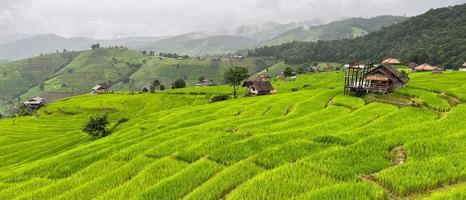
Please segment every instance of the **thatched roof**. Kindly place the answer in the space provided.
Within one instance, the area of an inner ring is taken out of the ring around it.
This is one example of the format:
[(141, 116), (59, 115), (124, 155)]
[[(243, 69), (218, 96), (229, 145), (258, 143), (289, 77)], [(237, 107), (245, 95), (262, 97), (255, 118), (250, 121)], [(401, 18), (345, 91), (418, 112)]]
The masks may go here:
[(437, 70), (440, 68), (432, 66), (428, 64), (423, 64), (421, 65), (420, 65), (414, 68), (417, 71), (432, 71)]
[(400, 65), (401, 63), (400, 61), (394, 58), (387, 58), (389, 59), (385, 59), (382, 63), (383, 64), (396, 65)]
[(94, 86), (92, 89), (92, 90), (96, 90), (107, 89), (105, 87), (98, 85)]
[(373, 78), (374, 80), (378, 80), (378, 79), (383, 81), (388, 79), (397, 80), (404, 84), (405, 84), (408, 82), (408, 78), (406, 77), (402, 74), (396, 69), (390, 65), (381, 65), (377, 67), (376, 67), (366, 74), (366, 79), (370, 80), (372, 80), (367, 78)]
[(243, 83), (242, 87), (253, 87), (259, 92), (269, 92), (273, 90), (275, 90), (274, 89), (270, 81), (261, 81), (256, 80), (252, 81), (247, 81)]
[(378, 81), (387, 81), (388, 79), (386, 76), (378, 74), (373, 74), (375, 75), (370, 75), (366, 77), (367, 80)]
[(31, 101), (42, 102), (46, 101), (45, 100), (45, 98), (39, 97), (35, 97), (31, 99)]

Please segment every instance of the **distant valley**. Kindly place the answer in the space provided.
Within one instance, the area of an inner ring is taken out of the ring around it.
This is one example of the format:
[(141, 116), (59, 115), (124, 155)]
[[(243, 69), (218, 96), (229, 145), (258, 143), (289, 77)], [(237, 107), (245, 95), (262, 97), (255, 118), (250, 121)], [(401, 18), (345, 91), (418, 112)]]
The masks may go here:
[(109, 40), (104, 40), (85, 38), (81, 37), (75, 38), (67, 38), (52, 34), (44, 35), (16, 35), (4, 37), (0, 37), (0, 60), (16, 60), (36, 56), (42, 53), (50, 53), (58, 51), (67, 50), (79, 51), (88, 49), (92, 43), (99, 43), (103, 46), (123, 46), (131, 49), (142, 50), (153, 50), (157, 52), (175, 52), (179, 54), (197, 55), (214, 54), (222, 54), (229, 53), (233, 51), (267, 45), (275, 45), (293, 41), (306, 41), (329, 40), (352, 38), (362, 36), (366, 34), (405, 20), (407, 18), (392, 16), (380, 16), (368, 19), (358, 18), (353, 18), (326, 24), (321, 21), (308, 21), (283, 24), (272, 22), (256, 25), (247, 25), (238, 27), (231, 31), (215, 33), (197, 32), (173, 36), (151, 37), (132, 37)]

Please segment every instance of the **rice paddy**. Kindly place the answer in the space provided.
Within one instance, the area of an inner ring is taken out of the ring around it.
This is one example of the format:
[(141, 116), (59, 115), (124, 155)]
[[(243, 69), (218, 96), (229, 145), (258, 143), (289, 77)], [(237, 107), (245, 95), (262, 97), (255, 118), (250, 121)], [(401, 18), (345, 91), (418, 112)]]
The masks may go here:
[[(58, 101), (43, 108), (34, 116), (0, 120), (0, 199), (462, 199), (466, 197), (466, 123), (466, 75), (458, 72), (439, 74), (411, 74), (409, 86), (396, 92), (402, 95), (425, 103), (414, 106), (401, 106), (388, 100), (365, 102), (363, 98), (342, 95), (343, 74), (331, 72), (298, 76), (298, 80), (289, 82), (276, 81), (272, 84), (279, 90), (276, 95), (248, 97), (208, 104), (211, 93), (229, 93), (229, 87), (188, 88), (153, 94), (126, 94), (84, 95)], [(111, 135), (101, 139), (92, 139), (80, 130), (89, 116), (107, 112), (113, 126), (122, 117), (130, 120), (117, 126)], [(406, 154), (406, 162), (399, 164), (392, 161), (392, 153), (396, 147), (402, 147)]]

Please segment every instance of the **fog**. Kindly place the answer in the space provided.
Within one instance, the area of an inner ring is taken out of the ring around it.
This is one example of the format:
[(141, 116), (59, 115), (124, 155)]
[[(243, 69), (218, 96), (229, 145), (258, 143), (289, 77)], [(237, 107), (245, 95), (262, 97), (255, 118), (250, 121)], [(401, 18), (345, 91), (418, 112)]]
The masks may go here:
[(86, 37), (106, 39), (129, 36), (153, 36), (172, 35), (197, 31), (205, 31), (214, 32), (231, 29), (244, 24), (258, 24), (270, 21), (274, 21), (282, 23), (318, 19), (328, 21), (336, 20), (345, 17), (370, 17), (380, 15), (393, 15), (412, 16), (420, 14), (430, 9), (452, 5), (466, 3), (466, 0), (335, 0), (199, 0), (64, 0), (0, 0), (0, 36), (22, 33), (23, 34), (39, 34), (52, 33), (68, 37)]

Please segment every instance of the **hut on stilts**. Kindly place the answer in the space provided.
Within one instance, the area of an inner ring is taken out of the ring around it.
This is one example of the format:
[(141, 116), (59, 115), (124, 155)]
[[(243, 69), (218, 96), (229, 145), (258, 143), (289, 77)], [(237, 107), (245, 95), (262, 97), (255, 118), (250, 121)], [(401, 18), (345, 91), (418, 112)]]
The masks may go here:
[(396, 88), (405, 86), (409, 80), (406, 76), (402, 74), (396, 69), (392, 66), (383, 64), (378, 66), (375, 66), (371, 64), (361, 64), (353, 63), (347, 70), (345, 76), (345, 82), (344, 93), (349, 95), (352, 91), (356, 93), (356, 95), (361, 96), (366, 93), (380, 93), (384, 94), (393, 92)]

